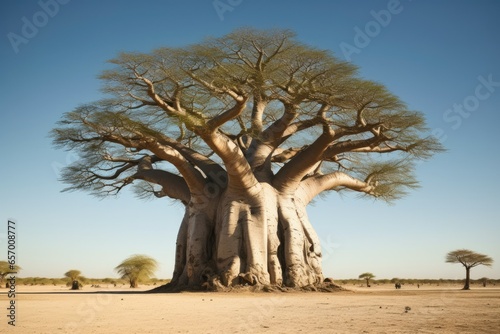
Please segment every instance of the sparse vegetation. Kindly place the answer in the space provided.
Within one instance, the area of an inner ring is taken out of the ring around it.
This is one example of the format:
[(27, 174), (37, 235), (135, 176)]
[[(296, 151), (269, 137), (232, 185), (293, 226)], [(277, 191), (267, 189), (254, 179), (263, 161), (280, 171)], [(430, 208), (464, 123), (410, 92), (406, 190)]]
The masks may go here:
[[(396, 279), (403, 285), (415, 285), (420, 284), (420, 286), (444, 286), (463, 285), (463, 279), (414, 279), (406, 278), (400, 279)], [(17, 277), (16, 281), (18, 285), (27, 286), (66, 286), (67, 282), (66, 278), (27, 277), (23, 278)], [(129, 280), (118, 278), (87, 278), (83, 285), (94, 286), (99, 285), (103, 288), (112, 288), (116, 283), (116, 287), (121, 287), (129, 284)], [(142, 285), (149, 286), (160, 286), (171, 281), (169, 279), (153, 278), (141, 281)], [(338, 279), (337, 281), (343, 286), (355, 286), (360, 284), (359, 278), (351, 278), (349, 279)], [(381, 278), (383, 279), (371, 279), (370, 282), (374, 285), (393, 285), (392, 279)], [(487, 286), (500, 286), (500, 279), (494, 279), (486, 278)], [(484, 278), (470, 279), (470, 285), (483, 286)]]
[(114, 269), (120, 274), (122, 279), (128, 279), (131, 288), (137, 288), (139, 281), (149, 280), (156, 270), (158, 265), (156, 260), (148, 256), (144, 255), (133, 255), (125, 260)]
[(490, 266), (493, 264), (493, 259), (486, 255), (474, 252), (470, 250), (464, 249), (461, 249), (449, 252), (446, 257), (446, 263), (460, 263), (465, 267), (466, 271), (466, 277), (464, 286), (463, 290), (470, 290), (470, 269), (479, 265)]
[[(22, 278), (18, 277), (16, 279), (16, 283), (21, 286), (63, 286), (67, 286), (68, 282), (68, 278), (57, 278), (35, 277), (26, 277)], [(126, 279), (116, 278), (85, 278), (81, 283), (84, 285), (93, 286), (100, 286), (104, 288), (119, 287), (124, 286), (130, 282)], [(171, 280), (169, 279), (153, 278), (141, 281), (143, 285), (149, 286), (162, 285), (167, 283)]]
[(366, 281), (366, 286), (369, 287), (370, 287), (370, 279), (372, 279), (376, 276), (375, 275), (369, 272), (365, 272), (367, 273), (360, 274), (359, 277), (361, 279), (365, 279)]
[(86, 281), (85, 277), (81, 276), (81, 272), (78, 270), (70, 270), (63, 275), (68, 279), (67, 284), (67, 286), (71, 286), (72, 291), (73, 290), (77, 290), (81, 288), (83, 283)]
[(11, 273), (17, 272), (22, 268), (16, 264), (12, 270), (10, 264), (6, 261), (0, 261), (0, 286), (3, 286), (5, 276), (6, 276)]

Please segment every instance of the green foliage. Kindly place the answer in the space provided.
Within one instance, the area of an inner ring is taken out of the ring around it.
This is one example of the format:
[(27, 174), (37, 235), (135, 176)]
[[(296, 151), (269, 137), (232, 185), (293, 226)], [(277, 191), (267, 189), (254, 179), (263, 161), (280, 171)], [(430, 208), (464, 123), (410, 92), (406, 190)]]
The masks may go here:
[(358, 278), (363, 279), (371, 279), (375, 277), (375, 275), (369, 272), (367, 272), (360, 274), (358, 277)]
[(374, 278), (375, 276), (375, 275), (369, 272), (365, 272), (365, 273), (360, 274), (358, 278), (363, 279), (364, 279), (366, 280), (366, 284), (369, 288), (370, 285), (369, 284), (370, 280)]
[(13, 273), (17, 273), (22, 269), (20, 266), (16, 265), (15, 264), (13, 269), (11, 269), (11, 265), (6, 261), (0, 261), (0, 283), (3, 283), (4, 278), (9, 274)]
[[(353, 65), (335, 58), (331, 52), (306, 45), (297, 40), (295, 34), (288, 30), (260, 30), (244, 28), (219, 38), (209, 38), (199, 44), (178, 48), (164, 47), (148, 53), (126, 52), (109, 61), (112, 67), (101, 74), (103, 89), (108, 98), (83, 105), (66, 114), (51, 133), (55, 146), (78, 152), (80, 159), (64, 169), (61, 179), (70, 186), (65, 190), (86, 190), (97, 196), (115, 195), (125, 186), (134, 183), (138, 197), (158, 195), (162, 185), (137, 177), (137, 169), (142, 158), (152, 156), (155, 169), (178, 174), (176, 168), (153, 154), (146, 144), (153, 142), (172, 148), (182, 145), (212, 159), (217, 163), (222, 162), (199, 136), (233, 104), (235, 96), (248, 96), (247, 108), (236, 117), (230, 117), (220, 124), (220, 132), (235, 142), (240, 139), (240, 148), (244, 151), (250, 149), (242, 144), (244, 138), (263, 142), (277, 140), (277, 151), (303, 152), (328, 127), (336, 136), (320, 159), (317, 173), (337, 171), (345, 172), (368, 184), (371, 188), (363, 194), (388, 201), (399, 198), (418, 185), (414, 175), (415, 161), (428, 158), (444, 149), (435, 137), (429, 136), (422, 113), (411, 110), (396, 96), (379, 83), (359, 78)], [(274, 172), (293, 160), (294, 154), (285, 157), (275, 153), (270, 159)], [(288, 126), (288, 133), (270, 131), (285, 115), (294, 114)], [(265, 101), (265, 108), (260, 119), (256, 118), (255, 105)], [(355, 190), (349, 186), (328, 188), (333, 191)], [(392, 157), (383, 159), (382, 154)]]
[(69, 270), (63, 275), (68, 278), (69, 278), (70, 281), (72, 281), (76, 280), (81, 277), (81, 271), (77, 270)]
[[(436, 286), (441, 285), (458, 285), (463, 284), (463, 279), (421, 279), (399, 278), (384, 279), (372, 279), (373, 284), (385, 285), (399, 282), (403, 284), (415, 284)], [(64, 286), (68, 283), (66, 278), (24, 277), (26, 278), (17, 277), (16, 282), (20, 285), (60, 286)], [(118, 287), (129, 282), (129, 280), (117, 278), (87, 278), (84, 284), (88, 285), (92, 284), (96, 285), (100, 285), (105, 288), (113, 285), (116, 283)], [(496, 285), (500, 286), (500, 279), (492, 279), (484, 277), (477, 279), (471, 279), (471, 284), (481, 285), (485, 280), (490, 285)], [(143, 283), (149, 285), (161, 285), (169, 283), (170, 279), (149, 278), (151, 279), (144, 280)], [(341, 279), (337, 281), (344, 285), (359, 285), (359, 278), (353, 278), (349, 279)]]
[(145, 255), (133, 255), (125, 260), (116, 267), (115, 269), (121, 277), (121, 278), (129, 280), (131, 287), (137, 287), (137, 284), (141, 281), (149, 280), (156, 270), (158, 265), (157, 261), (150, 257)]
[(42, 277), (29, 277), (25, 278), (17, 278), (16, 280), (18, 284), (29, 285), (42, 285), (40, 286), (52, 285), (57, 284), (57, 285), (66, 283), (66, 280), (62, 281), (59, 279), (54, 279)]

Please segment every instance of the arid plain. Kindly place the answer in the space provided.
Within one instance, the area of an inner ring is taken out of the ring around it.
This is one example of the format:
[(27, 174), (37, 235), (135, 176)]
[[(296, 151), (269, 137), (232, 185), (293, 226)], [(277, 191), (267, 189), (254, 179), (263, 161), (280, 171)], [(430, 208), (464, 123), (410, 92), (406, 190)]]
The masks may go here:
[(39, 334), (52, 333), (165, 333), (498, 333), (500, 329), (500, 287), (477, 287), (469, 291), (462, 291), (459, 286), (408, 286), (396, 291), (392, 285), (375, 286), (370, 288), (348, 285), (349, 291), (330, 293), (309, 292), (265, 293), (236, 292), (230, 293), (202, 293), (146, 294), (136, 293), (146, 289), (146, 286), (132, 293), (130, 289), (108, 287), (94, 288), (86, 285), (82, 291), (73, 292), (64, 287), (19, 286), (16, 295), (16, 327), (9, 326), (7, 316), (9, 299), (4, 288), (0, 293), (0, 304), (4, 314), (0, 329), (0, 333), (30, 333)]

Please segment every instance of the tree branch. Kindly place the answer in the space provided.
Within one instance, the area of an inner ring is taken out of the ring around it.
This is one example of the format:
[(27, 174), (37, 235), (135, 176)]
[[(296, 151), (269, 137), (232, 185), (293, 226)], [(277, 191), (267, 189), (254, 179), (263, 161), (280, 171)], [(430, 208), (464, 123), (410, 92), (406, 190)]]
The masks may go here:
[(199, 171), (194, 168), (178, 151), (170, 147), (161, 144), (153, 139), (149, 139), (145, 145), (145, 148), (151, 151), (157, 156), (163, 160), (167, 161), (174, 165), (184, 178), (184, 179), (190, 190), (192, 196), (196, 195), (201, 195), (204, 187), (206, 183), (204, 178)]
[(230, 109), (215, 117), (208, 121), (206, 125), (209, 131), (213, 132), (214, 131), (227, 122), (239, 116), (245, 108), (248, 97), (238, 97), (234, 106)]
[(324, 152), (335, 137), (335, 133), (328, 126), (324, 126), (322, 135), (318, 137), (316, 141), (294, 157), (277, 173), (273, 181), (273, 184), (277, 190), (282, 192), (291, 191), (295, 191), (303, 177), (315, 166), (317, 162), (321, 160)]
[(182, 177), (166, 171), (153, 169), (152, 160), (150, 156), (143, 158), (138, 167), (138, 171), (130, 177), (132, 178), (142, 180), (162, 186), (161, 193), (156, 195), (160, 197), (164, 195), (174, 199), (178, 199), (186, 205), (190, 199), (190, 191), (188, 185)]
[(321, 193), (325, 191), (341, 187), (360, 192), (372, 195), (374, 195), (375, 187), (364, 181), (362, 181), (342, 172), (335, 172), (323, 175), (319, 174), (309, 177), (301, 182), (300, 187), (305, 195), (304, 199), (305, 203), (308, 203)]
[(236, 192), (241, 191), (245, 191), (256, 186), (259, 187), (259, 184), (250, 166), (243, 153), (237, 144), (224, 135), (217, 131), (215, 132), (200, 134), (203, 139), (216, 154), (223, 160), (228, 176), (228, 189)]

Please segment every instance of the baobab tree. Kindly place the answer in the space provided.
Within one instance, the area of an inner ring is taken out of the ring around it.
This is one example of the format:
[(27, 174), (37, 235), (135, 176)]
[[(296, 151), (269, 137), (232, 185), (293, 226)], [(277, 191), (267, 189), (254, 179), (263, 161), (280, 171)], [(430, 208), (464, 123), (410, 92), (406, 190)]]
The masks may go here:
[(477, 266), (481, 265), (488, 266), (492, 266), (493, 262), (492, 258), (486, 255), (474, 252), (470, 250), (466, 249), (461, 249), (449, 252), (446, 256), (446, 263), (461, 263), (465, 267), (466, 271), (466, 277), (464, 285), (463, 290), (470, 290), (470, 269)]
[(66, 273), (63, 275), (69, 279), (68, 285), (70, 285), (72, 290), (79, 290), (80, 288), (80, 281), (83, 281), (85, 277), (81, 276), (81, 271), (73, 269), (66, 272)]
[(359, 78), (354, 65), (336, 59), (330, 52), (314, 48), (297, 41), (293, 33), (286, 30), (262, 31), (243, 28), (220, 38), (210, 38), (199, 44), (180, 48), (161, 48), (148, 53), (122, 53), (110, 61), (112, 67), (101, 75), (108, 98), (83, 105), (65, 114), (52, 133), (55, 145), (78, 152), (80, 159), (62, 170), (62, 180), (70, 186), (65, 190), (85, 190), (99, 196), (113, 195), (132, 183), (139, 197), (152, 196), (180, 201), (186, 209), (177, 234), (175, 262), (170, 288), (224, 287), (242, 284), (299, 287), (320, 284), (323, 280), (319, 239), (308, 218), (306, 208), (313, 199), (325, 192), (354, 191), (364, 196), (389, 201), (399, 198), (418, 184), (413, 173), (415, 160), (428, 158), (441, 149), (439, 142), (428, 133), (422, 113), (411, 110), (381, 84)]
[(158, 265), (156, 260), (148, 256), (144, 255), (133, 255), (125, 260), (114, 269), (120, 274), (122, 279), (128, 279), (131, 288), (137, 288), (139, 282), (149, 279), (153, 275), (156, 270)]
[(370, 283), (369, 285), (370, 279), (372, 279), (376, 276), (375, 275), (369, 272), (367, 272), (365, 273), (360, 274), (358, 278), (367, 280), (366, 281), (366, 286), (369, 287), (370, 287)]

